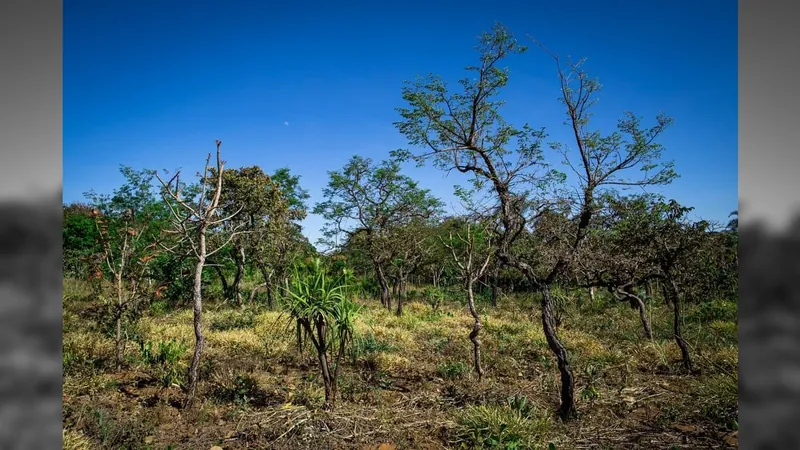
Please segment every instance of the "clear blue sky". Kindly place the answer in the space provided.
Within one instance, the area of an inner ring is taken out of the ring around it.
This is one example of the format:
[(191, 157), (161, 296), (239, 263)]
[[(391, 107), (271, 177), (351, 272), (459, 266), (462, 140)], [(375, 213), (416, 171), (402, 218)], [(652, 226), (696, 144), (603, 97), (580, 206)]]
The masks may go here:
[[(661, 192), (693, 207), (700, 217), (723, 221), (737, 206), (737, 3), (726, 0), (656, 2), (648, 1), (501, 2), (443, 1), (366, 2), (171, 1), (155, 2), (68, 0), (64, 6), (64, 202), (80, 201), (88, 189), (107, 193), (122, 183), (118, 165), (197, 172), (217, 138), (222, 140), (227, 168), (257, 164), (269, 172), (287, 165), (312, 195), (311, 204), (320, 200), (329, 170), (339, 169), (354, 153), (380, 160), (392, 149), (409, 147), (392, 124), (399, 118), (394, 108), (404, 106), (400, 93), (403, 81), (432, 72), (454, 81), (464, 75), (463, 67), (474, 63), (476, 36), (499, 20), (523, 40), (528, 33), (560, 54), (588, 58), (586, 69), (604, 85), (596, 115), (596, 124), (609, 132), (623, 111), (631, 110), (649, 120), (662, 110), (676, 120), (662, 140), (682, 177)], [(512, 72), (505, 115), (511, 123), (548, 127), (551, 138), (568, 142), (554, 65), (544, 53), (534, 49), (508, 63)], [(454, 173), (447, 180), (436, 169), (409, 167), (409, 174), (446, 200), (452, 199), (452, 186), (463, 180)], [(306, 234), (315, 242), (323, 221), (312, 215), (304, 224)]]

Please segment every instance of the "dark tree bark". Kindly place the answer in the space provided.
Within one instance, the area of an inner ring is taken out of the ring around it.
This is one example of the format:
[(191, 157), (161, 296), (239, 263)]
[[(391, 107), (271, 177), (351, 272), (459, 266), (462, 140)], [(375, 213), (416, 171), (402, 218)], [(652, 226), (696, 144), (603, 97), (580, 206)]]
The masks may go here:
[(683, 367), (690, 373), (693, 369), (693, 365), (687, 343), (682, 336), (681, 327), (681, 304), (676, 283), (671, 279), (663, 280), (662, 287), (664, 290), (665, 299), (673, 305), (673, 331), (676, 342), (681, 351)]
[[(272, 277), (268, 270), (266, 265), (260, 260), (258, 260), (257, 263), (258, 268), (262, 275), (264, 282), (263, 287), (267, 295), (267, 303), (270, 310), (274, 310), (274, 301), (273, 290)], [(252, 303), (257, 289), (254, 289), (250, 299), (250, 303)]]
[(544, 284), (540, 286), (541, 298), (542, 320), (543, 330), (549, 347), (552, 353), (556, 356), (561, 379), (561, 404), (559, 412), (563, 420), (569, 419), (575, 416), (576, 412), (574, 400), (574, 377), (568, 359), (566, 349), (556, 335), (552, 310), (552, 299), (549, 285)]
[(652, 330), (646, 315), (646, 310), (644, 302), (640, 297), (633, 292), (633, 286), (629, 284), (615, 290), (609, 288), (609, 292), (613, 294), (619, 301), (628, 301), (631, 308), (638, 310), (644, 333), (647, 339), (652, 339), (653, 337)]
[(376, 263), (375, 266), (381, 291), (380, 297), (382, 305), (391, 311), (391, 298), (389, 285), (382, 267)]
[(226, 277), (222, 268), (219, 264), (213, 263), (212, 262), (212, 266), (217, 274), (223, 289), (224, 300), (227, 301), (230, 297), (231, 290)]
[(235, 297), (236, 301), (239, 306), (243, 305), (242, 297), (240, 287), (241, 282), (243, 278), (245, 270), (245, 250), (243, 246), (238, 246), (232, 250), (232, 251), (236, 265), (236, 271), (234, 279), (231, 285), (231, 297)]

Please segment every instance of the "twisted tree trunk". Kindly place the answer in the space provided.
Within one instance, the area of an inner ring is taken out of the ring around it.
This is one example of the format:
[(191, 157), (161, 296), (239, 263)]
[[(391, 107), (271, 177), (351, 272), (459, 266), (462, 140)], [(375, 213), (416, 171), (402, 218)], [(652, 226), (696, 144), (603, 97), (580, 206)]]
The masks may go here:
[(576, 412), (574, 400), (574, 377), (568, 359), (566, 349), (557, 337), (555, 330), (552, 308), (552, 296), (549, 285), (544, 284), (540, 286), (541, 298), (542, 320), (543, 330), (549, 347), (552, 353), (556, 356), (561, 380), (561, 399), (560, 414), (563, 420), (569, 419), (575, 416)]
[(693, 369), (693, 365), (688, 348), (688, 344), (682, 336), (681, 327), (681, 308), (677, 285), (674, 280), (669, 279), (663, 281), (662, 286), (666, 300), (673, 305), (673, 331), (676, 342), (681, 351), (683, 367), (690, 373)]
[(471, 277), (467, 282), (468, 303), (470, 312), (474, 320), (474, 324), (472, 330), (469, 335), (469, 339), (472, 341), (473, 345), (474, 371), (478, 374), (478, 380), (481, 381), (483, 377), (484, 373), (481, 363), (481, 355), (480, 350), (481, 344), (479, 338), (479, 334), (482, 328), (482, 324), (479, 315), (476, 310), (475, 306), (473, 289), (474, 281)]

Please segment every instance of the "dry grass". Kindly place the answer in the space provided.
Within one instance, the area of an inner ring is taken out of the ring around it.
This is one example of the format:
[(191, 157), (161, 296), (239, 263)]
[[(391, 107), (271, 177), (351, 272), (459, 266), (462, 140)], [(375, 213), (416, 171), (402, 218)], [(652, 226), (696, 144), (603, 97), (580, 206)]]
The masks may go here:
[[(128, 345), (123, 373), (113, 373), (113, 340), (99, 334), (81, 312), (88, 303), (65, 301), (65, 350), (64, 404), (65, 435), (76, 449), (89, 439), (93, 448), (228, 448), (373, 448), (391, 442), (399, 448), (476, 448), (497, 441), (516, 442), (518, 448), (612, 448), (719, 448), (733, 441), (736, 419), (738, 354), (735, 323), (717, 319), (687, 324), (687, 337), (695, 347), (701, 374), (687, 375), (680, 372), (680, 356), (670, 335), (670, 312), (661, 305), (650, 305), (655, 340), (644, 340), (636, 312), (619, 305), (571, 305), (558, 333), (569, 349), (575, 376), (579, 419), (566, 425), (555, 418), (559, 375), (540, 328), (539, 318), (523, 300), (508, 298), (495, 310), (484, 306), (483, 355), (487, 377), (479, 384), (471, 370), (471, 345), (467, 338), (472, 320), (466, 310), (455, 304), (443, 304), (437, 313), (421, 303), (409, 302), (402, 318), (368, 300), (356, 322), (356, 341), (341, 374), (339, 404), (334, 411), (321, 411), (323, 394), (314, 357), (296, 348), (294, 332), (279, 313), (253, 308), (226, 308), (209, 303), (205, 317), (207, 340), (198, 407), (191, 411), (180, 408), (181, 388), (158, 384), (153, 369), (140, 363), (137, 345)], [(193, 339), (191, 311), (185, 310), (143, 317), (136, 328), (141, 340), (156, 342), (182, 339), (190, 345), (179, 359), (185, 365), (191, 356)], [(523, 415), (507, 405), (509, 397), (527, 397), (532, 409)], [(82, 284), (67, 280), (64, 295), (81, 296)]]

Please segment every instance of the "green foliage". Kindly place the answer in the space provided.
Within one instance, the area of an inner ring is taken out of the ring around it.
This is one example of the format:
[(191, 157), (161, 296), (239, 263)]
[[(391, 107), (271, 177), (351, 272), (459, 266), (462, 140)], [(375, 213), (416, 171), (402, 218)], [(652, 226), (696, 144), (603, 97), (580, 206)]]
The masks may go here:
[(261, 403), (265, 400), (266, 394), (259, 386), (256, 380), (252, 377), (248, 375), (236, 374), (231, 385), (218, 387), (213, 393), (216, 398), (222, 401), (229, 402), (241, 407), (245, 407), (255, 403)]
[(738, 305), (734, 302), (723, 300), (713, 300), (715, 301), (705, 302), (700, 304), (695, 311), (688, 315), (686, 320), (692, 322), (698, 322), (706, 324), (716, 321), (729, 322), (737, 322), (738, 318)]
[(534, 449), (539, 448), (545, 436), (549, 431), (552, 421), (550, 417), (531, 405), (521, 402), (513, 405), (493, 406), (484, 405), (467, 407), (463, 412), (459, 413), (457, 418), (456, 441), (463, 449), (496, 449), (511, 450)]
[(149, 307), (150, 313), (155, 316), (161, 316), (167, 313), (170, 309), (170, 308), (167, 302), (163, 300), (152, 301)]
[(386, 352), (388, 353), (397, 351), (396, 345), (377, 339), (371, 331), (368, 331), (363, 334), (355, 334), (349, 348), (349, 353), (353, 361), (356, 361), (362, 357), (369, 356), (382, 352)]
[(426, 286), (423, 292), (422, 296), (425, 301), (433, 310), (433, 311), (437, 311), (441, 304), (444, 300), (445, 296), (444, 292), (440, 288), (433, 286)]
[(226, 311), (219, 315), (215, 316), (211, 323), (211, 331), (222, 331), (234, 329), (243, 329), (253, 327), (256, 322), (257, 316), (256, 310), (250, 308), (237, 311)]
[(472, 368), (467, 364), (463, 362), (459, 361), (452, 361), (439, 365), (437, 368), (437, 374), (441, 377), (447, 379), (453, 379), (458, 378), (470, 372)]
[(180, 361), (182, 356), (188, 348), (184, 341), (171, 340), (154, 342), (150, 341), (140, 343), (140, 355), (142, 362), (155, 372), (157, 376), (165, 387), (174, 384), (179, 384), (182, 377), (184, 368)]
[(360, 308), (353, 302), (351, 281), (353, 277), (352, 271), (344, 270), (337, 276), (331, 276), (320, 258), (314, 258), (306, 264), (296, 264), (292, 278), (287, 284), (284, 307), (290, 316), (290, 323), (302, 330), (304, 338), (310, 340), (321, 361), (321, 370), (326, 389), (326, 406), (333, 407), (341, 360), (353, 335), (355, 318)]
[(510, 409), (518, 413), (521, 417), (526, 418), (531, 418), (535, 411), (535, 407), (532, 403), (528, 403), (527, 397), (523, 395), (516, 395), (509, 398), (508, 401), (508, 405)]
[(91, 265), (91, 257), (102, 252), (98, 232), (91, 214), (92, 208), (88, 205), (77, 203), (63, 206), (62, 238), (63, 244), (63, 270), (65, 275), (84, 279), (88, 276)]

